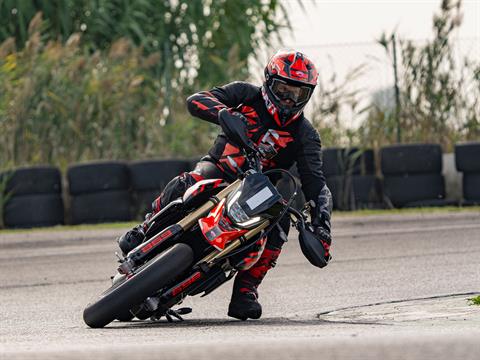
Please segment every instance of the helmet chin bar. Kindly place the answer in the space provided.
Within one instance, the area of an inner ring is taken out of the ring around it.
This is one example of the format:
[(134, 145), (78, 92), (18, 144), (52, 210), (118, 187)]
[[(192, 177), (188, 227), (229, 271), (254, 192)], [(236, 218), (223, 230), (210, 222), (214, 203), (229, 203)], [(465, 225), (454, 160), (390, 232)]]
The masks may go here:
[(268, 111), (274, 118), (278, 125), (285, 126), (289, 124), (298, 118), (303, 110), (307, 102), (305, 102), (298, 106), (294, 106), (287, 109), (283, 107), (280, 103), (271, 92), (267, 83), (265, 82), (262, 87), (262, 95), (266, 106)]

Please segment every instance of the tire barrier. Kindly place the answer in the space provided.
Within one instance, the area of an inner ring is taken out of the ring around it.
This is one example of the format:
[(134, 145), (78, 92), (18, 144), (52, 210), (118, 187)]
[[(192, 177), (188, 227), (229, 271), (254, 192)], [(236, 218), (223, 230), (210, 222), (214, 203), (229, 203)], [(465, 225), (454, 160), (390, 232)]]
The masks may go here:
[(463, 180), (463, 189), (464, 199), (470, 203), (480, 204), (480, 172), (478, 173), (464, 173)]
[(459, 144), (455, 145), (455, 161), (457, 170), (461, 172), (468, 173), (480, 173), (480, 141), (475, 143), (471, 143)]
[(151, 212), (152, 206), (153, 201), (161, 194), (161, 189), (157, 190), (144, 190), (132, 191), (132, 213), (134, 219), (140, 221), (144, 220), (146, 214)]
[(384, 176), (383, 182), (385, 199), (390, 206), (401, 207), (439, 206), (455, 204), (455, 201), (445, 201), (445, 181), (442, 173), (442, 150), (439, 144), (405, 144), (403, 145), (393, 145), (382, 148), (380, 152), (381, 160), (381, 170)]
[(350, 210), (361, 208), (377, 208), (381, 207), (381, 201), (379, 180), (374, 176), (375, 170), (375, 161), (373, 149), (362, 149), (355, 147), (351, 148), (328, 148), (323, 151), (323, 168), (327, 183), (332, 193), (333, 201), (335, 209)]
[(69, 191), (70, 195), (76, 195), (100, 191), (115, 190), (125, 190), (129, 188), (130, 182), (128, 169), (125, 163), (119, 162), (109, 162), (99, 161), (97, 162), (93, 162), (74, 165), (69, 168), (67, 172)]
[(442, 150), (439, 144), (407, 144), (405, 145), (395, 145), (384, 147), (380, 150), (381, 164), (381, 170), (384, 176), (391, 175), (418, 174), (441, 173), (442, 169)]
[(10, 198), (5, 207), (4, 222), (6, 227), (13, 228), (26, 228), (50, 226), (59, 225), (64, 223), (64, 208), (61, 194), (38, 194), (34, 195), (24, 195), (14, 196)]
[(457, 170), (463, 173), (463, 199), (462, 205), (480, 205), (480, 142), (473, 143), (457, 144), (455, 147), (455, 161)]
[(323, 171), (325, 176), (328, 177), (350, 174), (355, 175), (370, 175), (375, 173), (374, 151), (370, 149), (362, 149), (355, 147), (351, 148), (327, 148), (323, 150)]
[(6, 203), (0, 205), (4, 207), (4, 223), (6, 227), (15, 228), (26, 228), (59, 225), (64, 223), (64, 207), (61, 192), (61, 174), (58, 168), (50, 166), (32, 166), (34, 167), (21, 168), (3, 173), (0, 177), (6, 181), (4, 192), (8, 197)]
[(428, 174), (410, 175), (406, 174), (404, 175), (384, 177), (384, 188), (385, 196), (387, 197), (394, 207), (417, 206), (429, 206), (429, 205), (433, 199), (437, 205), (441, 205), (441, 200), (445, 199), (445, 185), (443, 176), (440, 174)]
[(61, 185), (61, 174), (58, 168), (50, 166), (33, 166), (35, 167), (19, 168), (12, 172), (5, 173), (9, 178), (7, 182), (6, 189), (7, 193), (13, 193), (15, 196), (20, 195), (43, 194), (56, 194), (61, 193), (62, 186)]
[(146, 213), (151, 210), (151, 204), (160, 193), (169, 181), (176, 176), (184, 172), (191, 170), (191, 162), (187, 160), (151, 160), (145, 161), (132, 162), (128, 166), (130, 175), (132, 194), (132, 212), (135, 218), (139, 220), (143, 219)]
[(130, 181), (128, 168), (126, 164), (121, 162), (108, 162), (101, 161), (75, 165), (69, 168), (67, 172), (70, 200), (70, 222), (73, 224), (105, 222), (126, 221), (131, 220), (131, 216), (130, 209), (131, 203), (129, 190), (130, 186)]
[(382, 208), (382, 202), (380, 180), (374, 175), (353, 175), (351, 176), (336, 176), (327, 178), (327, 185), (332, 193), (334, 209), (343, 210)]
[(71, 199), (70, 209), (71, 213), (71, 224), (93, 223), (110, 222), (129, 221), (132, 219), (130, 206), (131, 208), (130, 194), (128, 190), (111, 190), (107, 191), (93, 192), (73, 196)]
[[(437, 145), (415, 144), (390, 146), (381, 149), (381, 162), (384, 179), (384, 190), (375, 174), (374, 155), (372, 149), (361, 152), (357, 149), (330, 148), (324, 150), (324, 173), (333, 197), (335, 209), (382, 208), (382, 200), (387, 199), (394, 207), (438, 206), (456, 204), (445, 200), (445, 182), (441, 173), (442, 165), (441, 148)], [(140, 221), (151, 206), (151, 202), (160, 194), (164, 187), (172, 178), (185, 171), (191, 171), (200, 158), (185, 160), (155, 160), (132, 162), (128, 164), (121, 162), (103, 161), (72, 165), (67, 172), (68, 186), (63, 193), (68, 195), (66, 203), (70, 205), (68, 213), (72, 224), (123, 221), (132, 220), (135, 214)], [(62, 198), (62, 180), (60, 170), (51, 166), (34, 166), (14, 170), (0, 174), (0, 183), (4, 192), (9, 195), (8, 202), (3, 204), (4, 224), (8, 227), (27, 227), (48, 226), (65, 223), (65, 210)], [(480, 143), (458, 144), (455, 148), (456, 169), (463, 172), (463, 205), (480, 205)], [(291, 194), (293, 187), (284, 178), (277, 184), (285, 197)], [(301, 191), (293, 206), (299, 208), (303, 206), (305, 199)], [(295, 166), (290, 169), (298, 181), (298, 172)]]

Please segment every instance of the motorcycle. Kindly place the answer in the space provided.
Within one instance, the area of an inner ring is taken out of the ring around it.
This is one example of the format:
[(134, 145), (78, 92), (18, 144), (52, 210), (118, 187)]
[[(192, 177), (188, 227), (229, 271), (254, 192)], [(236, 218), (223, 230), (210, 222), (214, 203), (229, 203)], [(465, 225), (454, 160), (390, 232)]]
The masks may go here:
[[(128, 321), (134, 318), (158, 320), (164, 316), (168, 321), (183, 320), (182, 315), (192, 312), (190, 308), (172, 309), (187, 296), (207, 295), (235, 276), (238, 271), (247, 269), (257, 261), (264, 249), (267, 234), (275, 227), (281, 229), (278, 224), (282, 217), (289, 216), (298, 231), (301, 250), (312, 265), (322, 267), (327, 264), (322, 243), (316, 237), (308, 221), (308, 212), (314, 203), (306, 203), (301, 212), (292, 207), (298, 188), (295, 179), (287, 170), (275, 169), (262, 172), (261, 159), (272, 155), (273, 148), (256, 148), (246, 134), (246, 125), (223, 109), (218, 119), (226, 136), (239, 147), (244, 155), (247, 170), (243, 171), (232, 158), (228, 158), (230, 165), (237, 171), (238, 179), (230, 184), (221, 179), (201, 180), (188, 189), (182, 197), (171, 202), (148, 221), (145, 241), (125, 255), (116, 254), (119, 262), (117, 273), (112, 278), (112, 285), (84, 309), (83, 319), (90, 328), (102, 328), (115, 320)], [(293, 182), (295, 190), (288, 200), (284, 199), (270, 179), (275, 174), (284, 174)]]

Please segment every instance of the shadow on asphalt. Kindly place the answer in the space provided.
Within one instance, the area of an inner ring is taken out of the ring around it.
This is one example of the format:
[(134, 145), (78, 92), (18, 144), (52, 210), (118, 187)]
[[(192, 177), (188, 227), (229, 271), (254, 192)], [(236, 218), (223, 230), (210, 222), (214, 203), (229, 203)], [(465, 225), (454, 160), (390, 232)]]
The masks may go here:
[(164, 318), (157, 321), (143, 320), (135, 320), (128, 322), (120, 322), (116, 321), (112, 323), (106, 329), (135, 329), (158, 328), (166, 328), (170, 327), (175, 328), (195, 328), (215, 326), (215, 327), (262, 326), (270, 327), (273, 326), (313, 326), (326, 326), (338, 324), (359, 325), (392, 325), (379, 322), (337, 321), (332, 321), (321, 319), (293, 319), (282, 317), (273, 317), (256, 320), (251, 320), (243, 321), (232, 319), (185, 319), (185, 321), (179, 321), (169, 322)]

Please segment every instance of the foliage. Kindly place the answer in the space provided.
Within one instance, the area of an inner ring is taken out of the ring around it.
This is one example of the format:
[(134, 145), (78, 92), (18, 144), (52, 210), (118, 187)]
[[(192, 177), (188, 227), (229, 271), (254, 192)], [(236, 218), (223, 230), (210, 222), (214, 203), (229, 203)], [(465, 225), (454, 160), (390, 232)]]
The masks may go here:
[[(439, 13), (434, 15), (433, 22), (434, 38), (423, 45), (407, 40), (399, 40), (399, 47), (401, 61), (399, 122), (401, 127), (402, 142), (422, 142), (442, 144), (445, 150), (451, 150), (455, 142), (480, 138), (480, 63), (464, 59), (458, 63), (453, 44), (454, 31), (461, 25), (461, 1), (443, 0)], [(364, 141), (378, 145), (395, 142), (394, 132), (396, 125), (395, 115), (374, 105), (361, 130)], [(379, 42), (391, 57), (393, 50), (393, 37), (383, 34)]]
[(28, 33), (28, 25), (37, 12), (41, 11), (45, 20), (42, 33), (43, 38), (54, 40), (60, 39), (64, 42), (74, 33), (82, 33), (81, 43), (93, 51), (101, 49), (108, 49), (112, 43), (120, 38), (127, 38), (148, 54), (158, 53), (158, 61), (155, 65), (155, 72), (163, 87), (168, 103), (171, 89), (187, 86), (191, 88), (196, 78), (199, 87), (226, 82), (234, 74), (236, 78), (246, 78), (248, 74), (247, 59), (261, 43), (265, 42), (283, 26), (288, 26), (288, 17), (285, 9), (278, 0), (245, 0), (239, 1), (211, 0), (54, 0), (2, 0), (0, 4), (0, 43), (13, 35), (18, 47), (23, 47), (29, 38)]
[(478, 296), (477, 296), (473, 298), (468, 299), (471, 303), (473, 305), (480, 305), (480, 295)]
[[(10, 53), (0, 59), (0, 164), (4, 167), (40, 163), (51, 163), (63, 166), (77, 161), (97, 158), (126, 159), (163, 155), (193, 155), (205, 150), (207, 138), (202, 135), (209, 131), (208, 125), (191, 121), (184, 108), (183, 99), (171, 104), (175, 108), (184, 110), (176, 112), (175, 122), (165, 124), (164, 91), (159, 81), (150, 76), (150, 69), (157, 61), (157, 54), (144, 56), (141, 48), (135, 47), (128, 39), (119, 39), (106, 51), (96, 51), (92, 56), (80, 46), (81, 35), (73, 34), (64, 45), (59, 41), (44, 42), (40, 33), (41, 21), (37, 21), (38, 27), (31, 26), (29, 42), (22, 51)], [(192, 142), (187, 146), (179, 146), (180, 139), (188, 139)]]
[(361, 77), (365, 68), (365, 64), (361, 64), (348, 72), (344, 79), (339, 80), (335, 72), (327, 79), (320, 78), (312, 100), (313, 104), (313, 109), (312, 114), (309, 118), (316, 129), (318, 129), (322, 136), (322, 143), (327, 146), (351, 146), (355, 144), (357, 140), (351, 125), (353, 119), (354, 119), (365, 110), (360, 108), (361, 90), (353, 88), (351, 84)]
[(0, 168), (39, 163), (52, 163), (63, 167), (70, 163), (97, 158), (124, 159), (165, 156), (195, 156), (205, 152), (218, 130), (210, 124), (191, 119), (186, 110), (184, 99), (191, 91), (247, 77), (246, 59), (261, 41), (265, 41), (287, 22), (286, 17), (278, 1), (248, 0), (239, 2), (199, 0), (191, 1), (124, 1), (117, 0), (13, 1), (0, 1), (0, 39), (5, 39), (0, 47)]

